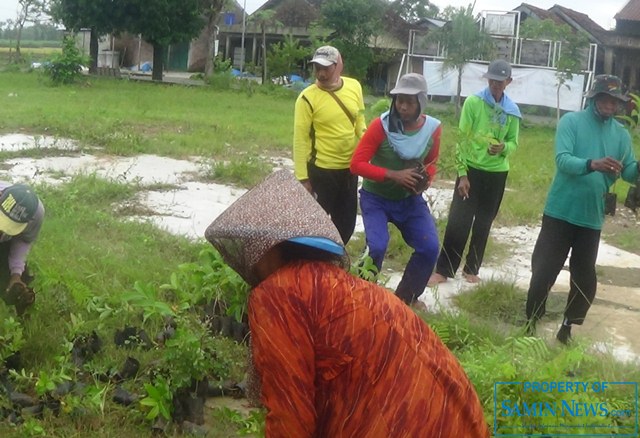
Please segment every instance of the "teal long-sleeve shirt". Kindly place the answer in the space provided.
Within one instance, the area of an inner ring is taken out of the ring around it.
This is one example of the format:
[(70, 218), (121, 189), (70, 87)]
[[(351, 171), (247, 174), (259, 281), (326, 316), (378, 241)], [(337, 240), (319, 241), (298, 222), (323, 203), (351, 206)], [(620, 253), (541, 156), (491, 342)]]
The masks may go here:
[[(509, 156), (517, 149), (520, 123), (520, 118), (512, 115), (506, 115), (506, 123), (500, 124), (497, 120), (499, 116), (494, 108), (493, 108), (478, 96), (473, 95), (466, 98), (461, 113), (459, 124), (460, 140), (456, 146), (456, 159), (458, 176), (466, 176), (468, 167), (489, 172), (504, 172), (509, 170)], [(503, 143), (505, 147), (502, 153), (497, 155), (489, 155), (488, 150), (489, 145)]]
[(604, 220), (604, 197), (617, 178), (613, 174), (588, 171), (586, 161), (599, 159), (609, 156), (621, 162), (623, 167), (620, 177), (626, 181), (634, 182), (638, 175), (638, 168), (629, 133), (626, 128), (614, 119), (603, 120), (594, 112), (594, 102), (590, 101), (589, 105), (584, 110), (564, 115), (558, 124), (555, 141), (555, 158), (557, 170), (549, 191), (544, 211), (546, 215), (580, 226), (597, 230), (601, 230)]

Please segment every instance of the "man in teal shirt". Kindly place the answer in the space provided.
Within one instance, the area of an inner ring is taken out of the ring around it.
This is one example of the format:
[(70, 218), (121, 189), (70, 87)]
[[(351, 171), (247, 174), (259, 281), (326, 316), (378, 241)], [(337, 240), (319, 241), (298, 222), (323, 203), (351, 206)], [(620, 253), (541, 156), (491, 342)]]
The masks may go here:
[(512, 81), (510, 64), (503, 59), (491, 61), (484, 76), (488, 81), (488, 86), (477, 94), (467, 97), (462, 110), (459, 125), (461, 137), (456, 146), (456, 158), (458, 175), (449, 214), (442, 246), (435, 271), (429, 280), (429, 285), (433, 286), (454, 277), (460, 264), (467, 241), (471, 235), (463, 274), (468, 282), (475, 283), (480, 282), (479, 273), (492, 223), (498, 212), (504, 193), (509, 166), (509, 157), (517, 149), (521, 114), (517, 105), (504, 93), (505, 89)]
[(571, 324), (581, 325), (596, 294), (597, 279), (595, 267), (601, 230), (604, 219), (605, 196), (618, 177), (632, 183), (639, 175), (639, 165), (635, 157), (629, 132), (613, 117), (622, 103), (628, 101), (619, 77), (608, 75), (598, 75), (595, 79), (591, 90), (587, 93), (588, 105), (584, 110), (564, 115), (557, 126), (555, 145), (557, 170), (549, 191), (544, 211), (541, 230), (532, 255), (532, 274), (526, 307), (529, 334), (534, 333), (536, 321), (544, 315), (548, 294), (564, 264), (570, 249), (570, 290), (562, 324), (556, 338), (566, 345), (571, 339)]

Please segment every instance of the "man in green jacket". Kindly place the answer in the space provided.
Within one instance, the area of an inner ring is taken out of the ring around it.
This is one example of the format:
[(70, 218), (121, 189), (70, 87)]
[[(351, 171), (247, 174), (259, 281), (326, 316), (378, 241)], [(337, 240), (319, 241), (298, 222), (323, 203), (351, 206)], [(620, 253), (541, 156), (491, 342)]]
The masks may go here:
[(529, 334), (534, 334), (536, 321), (544, 315), (548, 294), (565, 262), (570, 249), (570, 290), (562, 324), (557, 334), (557, 339), (566, 345), (571, 339), (571, 324), (582, 325), (596, 293), (597, 280), (595, 267), (601, 230), (604, 220), (605, 197), (610, 188), (619, 177), (629, 182), (635, 181), (640, 171), (639, 164), (635, 157), (629, 132), (613, 117), (623, 102), (629, 100), (623, 91), (622, 82), (617, 76), (600, 75), (595, 78), (592, 88), (587, 94), (588, 106), (581, 111), (567, 114), (561, 118), (557, 128), (555, 142), (555, 159), (557, 170), (549, 191), (544, 211), (541, 230), (532, 255), (532, 274), (526, 307)]
[(459, 266), (470, 232), (471, 236), (463, 274), (468, 282), (475, 283), (480, 282), (479, 273), (492, 223), (496, 216), (502, 200), (509, 168), (509, 156), (517, 149), (521, 114), (517, 105), (503, 91), (512, 82), (510, 64), (503, 59), (491, 61), (487, 71), (483, 76), (488, 79), (488, 86), (480, 92), (466, 98), (459, 123), (460, 138), (456, 146), (456, 158), (458, 175), (449, 214), (442, 246), (435, 271), (429, 281), (430, 287), (454, 277)]

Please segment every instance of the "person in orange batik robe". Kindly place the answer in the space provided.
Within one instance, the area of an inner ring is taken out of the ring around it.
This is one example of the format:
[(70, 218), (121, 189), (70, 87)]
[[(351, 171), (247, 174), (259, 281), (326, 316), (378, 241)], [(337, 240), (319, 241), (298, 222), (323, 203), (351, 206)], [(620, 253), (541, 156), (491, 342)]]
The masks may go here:
[(338, 233), (327, 215), (289, 172), (280, 170), (238, 200), (213, 222), (206, 231), (206, 237), (220, 252), (227, 263), (254, 287), (249, 300), (249, 322), (251, 330), (253, 362), (261, 384), (262, 401), (267, 410), (266, 437), (319, 438), (420, 438), (481, 438), (490, 436), (481, 405), (474, 389), (457, 360), (431, 329), (405, 304), (386, 289), (355, 277), (344, 270), (348, 262)]

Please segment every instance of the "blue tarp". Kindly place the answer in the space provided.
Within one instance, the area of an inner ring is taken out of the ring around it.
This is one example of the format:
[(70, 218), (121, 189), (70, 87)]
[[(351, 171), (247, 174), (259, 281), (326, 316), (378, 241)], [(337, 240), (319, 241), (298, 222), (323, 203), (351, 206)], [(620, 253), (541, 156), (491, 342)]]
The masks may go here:
[(249, 72), (245, 71), (241, 73), (239, 69), (232, 68), (231, 72), (234, 77), (256, 77), (256, 76)]

